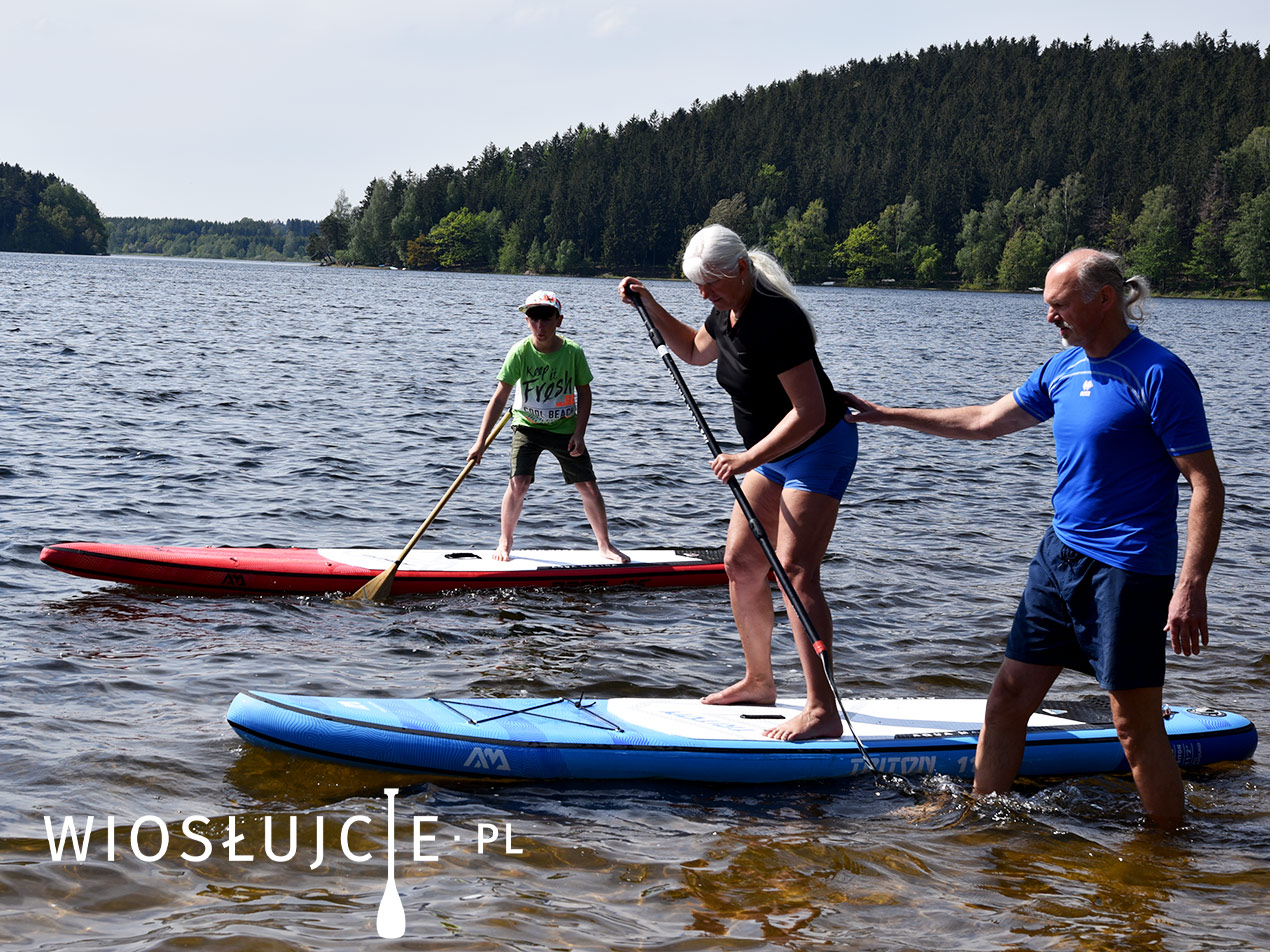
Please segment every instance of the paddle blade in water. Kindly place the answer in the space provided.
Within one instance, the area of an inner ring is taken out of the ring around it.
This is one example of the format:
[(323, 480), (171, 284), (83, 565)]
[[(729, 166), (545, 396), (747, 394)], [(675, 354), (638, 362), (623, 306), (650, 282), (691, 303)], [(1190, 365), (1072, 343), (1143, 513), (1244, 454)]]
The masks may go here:
[(396, 573), (396, 566), (394, 565), (366, 583), (349, 596), (347, 596), (347, 600), (385, 600), (390, 596), (392, 581)]
[[(470, 472), (477, 461), (473, 458), (468, 460), (465, 466), (446, 492), (403, 549), (392, 566), (353, 593), (348, 600), (385, 600), (390, 596), (392, 582), (398, 567)], [(483, 444), (487, 451), (495, 438), (511, 418), (511, 411), (506, 411)]]

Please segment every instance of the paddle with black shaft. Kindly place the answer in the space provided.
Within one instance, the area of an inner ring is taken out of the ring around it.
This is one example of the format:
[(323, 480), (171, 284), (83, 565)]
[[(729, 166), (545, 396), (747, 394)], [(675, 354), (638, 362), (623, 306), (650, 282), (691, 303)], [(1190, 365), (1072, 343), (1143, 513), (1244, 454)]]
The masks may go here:
[[(865, 763), (872, 772), (877, 773), (877, 769), (853, 727), (833, 678), (826, 654), (826, 646), (819, 637), (805, 607), (793, 587), (764, 529), (735, 476), (730, 476), (727, 482), (756, 540), (767, 559), (777, 580), (809, 639), (836, 699), (843, 720), (855, 741)], [(718, 457), (723, 450), (715, 439), (699, 407), (692, 396), (669, 348), (646, 310), (638, 293), (627, 289), (627, 294), (643, 320), (650, 339), (672, 376), (713, 456)]]
[[(390, 597), (392, 583), (403, 561), (444, 506), (476, 464), (476, 459), (468, 460), (464, 468), (388, 569), (366, 583), (348, 598), (353, 599), (380, 600)], [(502, 417), (485, 441), (483, 450), (488, 450), (496, 437), (512, 416), (509, 410)]]

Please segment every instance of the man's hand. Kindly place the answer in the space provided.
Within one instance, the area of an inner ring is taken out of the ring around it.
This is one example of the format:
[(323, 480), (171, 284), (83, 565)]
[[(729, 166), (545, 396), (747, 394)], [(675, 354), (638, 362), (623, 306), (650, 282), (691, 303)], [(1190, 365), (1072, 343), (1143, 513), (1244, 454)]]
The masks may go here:
[(1170, 601), (1168, 619), (1165, 630), (1170, 632), (1174, 653), (1187, 656), (1196, 655), (1209, 643), (1206, 588), (1203, 584), (1183, 584), (1178, 585)]

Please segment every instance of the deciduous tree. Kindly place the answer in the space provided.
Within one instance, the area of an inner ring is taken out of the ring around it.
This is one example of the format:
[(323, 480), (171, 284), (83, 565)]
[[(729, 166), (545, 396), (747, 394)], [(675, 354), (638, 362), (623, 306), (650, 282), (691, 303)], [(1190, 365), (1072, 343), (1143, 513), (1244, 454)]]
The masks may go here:
[(1240, 203), (1237, 214), (1226, 240), (1226, 244), (1232, 259), (1245, 281), (1252, 287), (1265, 290), (1270, 284), (1270, 188), (1257, 195), (1245, 195)]
[(806, 210), (800, 215), (796, 208), (791, 208), (785, 219), (771, 237), (771, 249), (794, 281), (804, 283), (822, 279), (828, 275), (831, 244), (826, 230), (827, 212), (823, 201), (816, 199), (809, 203)]
[(1126, 258), (1130, 268), (1140, 272), (1150, 279), (1153, 284), (1162, 287), (1173, 274), (1182, 257), (1182, 248), (1177, 221), (1176, 192), (1172, 186), (1163, 185), (1149, 191), (1142, 197), (1143, 209), (1130, 227), (1131, 247)]
[(870, 221), (852, 228), (845, 239), (834, 247), (830, 262), (844, 274), (849, 285), (863, 285), (875, 282), (880, 278), (889, 258), (889, 251), (875, 223)]

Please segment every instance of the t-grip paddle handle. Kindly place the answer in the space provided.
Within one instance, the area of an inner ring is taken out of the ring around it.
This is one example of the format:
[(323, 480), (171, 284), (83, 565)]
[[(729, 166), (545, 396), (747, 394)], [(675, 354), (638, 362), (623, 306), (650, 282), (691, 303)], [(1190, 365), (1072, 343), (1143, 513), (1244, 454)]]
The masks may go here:
[[(727, 483), (753, 535), (768, 561), (784, 594), (792, 607), (821, 663), (825, 675), (838, 703), (841, 714), (868, 768), (876, 774), (877, 769), (853, 727), (833, 678), (826, 654), (826, 648), (781, 563), (762, 524), (736, 478), (733, 474), (728, 478)], [(693, 415), (698, 428), (713, 456), (718, 457), (722, 451), (697, 403), (693, 398), (668, 346), (644, 306), (640, 295), (628, 288), (626, 293), (645, 324), (650, 339), (671, 375), (685, 403)]]

